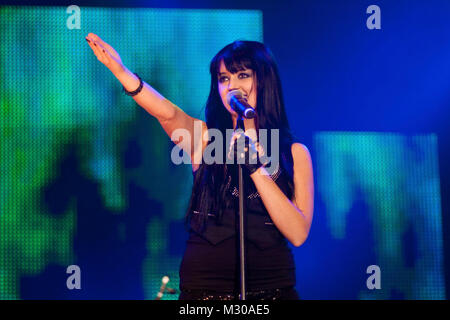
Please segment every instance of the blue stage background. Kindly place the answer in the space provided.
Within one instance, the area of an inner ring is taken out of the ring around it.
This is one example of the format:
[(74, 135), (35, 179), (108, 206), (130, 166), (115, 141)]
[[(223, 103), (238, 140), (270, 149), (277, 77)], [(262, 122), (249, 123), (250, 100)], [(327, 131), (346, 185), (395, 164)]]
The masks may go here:
[[(222, 46), (236, 39), (262, 40), (271, 48), (279, 65), (287, 111), (293, 131), (312, 152), (316, 187), (314, 219), (309, 240), (299, 248), (293, 248), (297, 267), (297, 288), (302, 299), (445, 299), (449, 297), (449, 173), (450, 53), (450, 2), (443, 1), (327, 1), (245, 2), (194, 1), (189, 3), (138, 1), (77, 3), (81, 10), (81, 30), (66, 28), (66, 4), (30, 3), (40, 6), (21, 6), (20, 1), (0, 7), (1, 61), (1, 165), (2, 169), (0, 231), (0, 299), (153, 299), (165, 274), (171, 278), (170, 286), (178, 288), (178, 269), (186, 237), (182, 220), (192, 182), (189, 166), (176, 166), (169, 161), (173, 145), (155, 120), (121, 92), (120, 84), (92, 54), (84, 39), (88, 32), (97, 33), (119, 51), (126, 65), (192, 116), (202, 118), (209, 84), (208, 63)], [(73, 264), (81, 266), (82, 290), (66, 289), (66, 267)], [(381, 30), (368, 30), (366, 7), (374, 4), (381, 8)], [(369, 290), (366, 285), (368, 266), (379, 265), (381, 272), (381, 290)], [(177, 298), (166, 294), (165, 299)]]

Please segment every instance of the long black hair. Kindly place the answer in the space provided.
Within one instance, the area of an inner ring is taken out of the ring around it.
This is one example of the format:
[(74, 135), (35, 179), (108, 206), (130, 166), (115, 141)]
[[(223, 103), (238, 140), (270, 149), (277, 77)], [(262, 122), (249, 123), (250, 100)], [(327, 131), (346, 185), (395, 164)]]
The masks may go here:
[[(247, 69), (253, 70), (256, 75), (257, 83), (257, 104), (255, 109), (257, 114), (255, 121), (256, 133), (260, 129), (268, 129), (269, 134), (271, 129), (279, 129), (279, 136), (280, 166), (287, 172), (290, 179), (290, 196), (293, 191), (292, 174), (293, 176), (291, 146), (295, 139), (290, 129), (284, 105), (280, 77), (273, 56), (268, 48), (262, 43), (255, 41), (236, 41), (224, 47), (215, 55), (210, 64), (211, 83), (210, 90), (205, 109), (206, 124), (208, 129), (219, 129), (225, 138), (227, 129), (233, 129), (232, 117), (225, 107), (219, 94), (218, 79), (221, 61), (223, 61), (227, 70), (232, 73)], [(187, 223), (193, 210), (198, 211), (202, 218), (203, 225), (207, 218), (209, 213), (214, 212), (218, 223), (222, 217), (223, 209), (232, 206), (232, 199), (226, 196), (226, 173), (228, 164), (224, 162), (211, 164), (201, 163), (195, 175), (192, 192), (186, 215)], [(223, 143), (223, 156), (227, 153), (228, 145)], [(267, 145), (263, 148), (270, 153), (270, 138)]]

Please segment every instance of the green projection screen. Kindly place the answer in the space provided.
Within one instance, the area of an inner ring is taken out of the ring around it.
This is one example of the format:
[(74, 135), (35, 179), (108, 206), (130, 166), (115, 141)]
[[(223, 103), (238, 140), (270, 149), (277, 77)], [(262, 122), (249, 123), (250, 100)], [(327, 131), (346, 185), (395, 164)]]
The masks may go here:
[[(170, 151), (173, 144), (157, 122), (124, 93), (119, 82), (97, 59), (83, 38), (91, 31), (116, 49), (125, 65), (165, 96), (192, 116), (202, 118), (210, 84), (209, 61), (223, 46), (237, 39), (262, 41), (262, 13), (258, 11), (232, 10), (199, 10), (111, 8), (79, 8), (80, 29), (69, 29), (74, 12), (66, 12), (67, 7), (0, 7), (0, 36), (1, 135), (0, 156), (1, 161), (0, 270), (0, 299), (20, 299), (28, 296), (21, 293), (25, 277), (38, 277), (50, 266), (59, 266), (61, 286), (65, 288), (65, 267), (74, 264), (81, 266), (83, 298), (154, 298), (164, 275), (170, 276), (170, 287), (178, 288), (178, 271), (184, 239), (168, 239), (168, 232), (179, 233), (192, 183), (191, 167), (170, 164)], [(138, 283), (131, 287), (109, 286), (119, 278), (131, 278)], [(94, 282), (104, 273), (109, 274), (109, 281)], [(90, 192), (83, 182), (96, 185)], [(123, 269), (113, 269), (121, 261)], [(124, 154), (138, 160), (128, 161)], [(166, 295), (164, 299), (174, 299), (178, 297)], [(129, 221), (139, 221), (137, 228)], [(89, 192), (99, 196), (89, 198)], [(119, 295), (128, 290), (128, 295)]]

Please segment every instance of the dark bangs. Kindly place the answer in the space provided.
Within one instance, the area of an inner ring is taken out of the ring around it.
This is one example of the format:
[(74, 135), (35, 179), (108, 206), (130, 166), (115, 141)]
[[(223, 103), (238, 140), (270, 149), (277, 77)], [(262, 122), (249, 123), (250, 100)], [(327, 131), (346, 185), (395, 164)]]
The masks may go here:
[(211, 64), (210, 72), (216, 76), (216, 79), (220, 71), (220, 63), (223, 59), (226, 68), (229, 72), (234, 73), (247, 69), (256, 70), (255, 66), (250, 58), (254, 54), (249, 46), (245, 46), (243, 42), (237, 41), (223, 48), (214, 58)]

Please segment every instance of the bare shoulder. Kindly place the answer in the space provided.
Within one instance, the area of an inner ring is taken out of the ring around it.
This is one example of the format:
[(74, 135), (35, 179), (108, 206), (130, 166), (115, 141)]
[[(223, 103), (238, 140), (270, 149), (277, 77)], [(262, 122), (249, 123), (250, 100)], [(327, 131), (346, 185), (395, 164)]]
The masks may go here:
[(295, 143), (291, 145), (293, 160), (293, 177), (295, 189), (293, 201), (304, 213), (307, 212), (308, 217), (312, 217), (312, 213), (314, 192), (314, 180), (313, 167), (310, 153), (307, 147), (300, 143)]
[(303, 144), (297, 142), (292, 144), (291, 149), (294, 165), (300, 163), (306, 163), (310, 164), (311, 162), (311, 156), (308, 148)]

